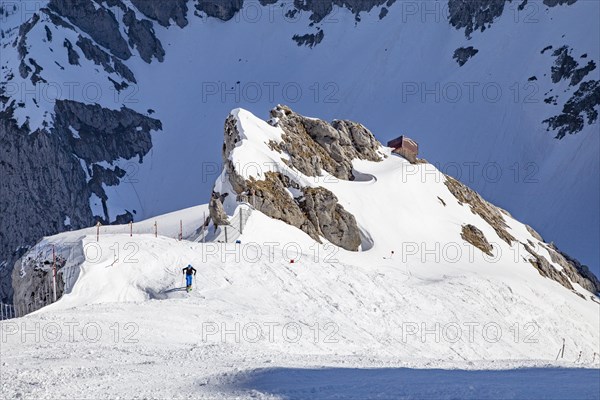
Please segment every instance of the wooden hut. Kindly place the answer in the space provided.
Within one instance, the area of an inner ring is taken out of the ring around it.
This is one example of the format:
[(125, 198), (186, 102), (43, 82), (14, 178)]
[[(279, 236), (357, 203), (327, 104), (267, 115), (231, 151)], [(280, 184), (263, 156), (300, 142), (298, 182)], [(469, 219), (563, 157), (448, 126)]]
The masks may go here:
[(388, 147), (393, 148), (393, 152), (402, 156), (412, 163), (416, 163), (417, 159), (418, 151), (418, 144), (413, 140), (405, 136), (401, 136), (388, 142)]

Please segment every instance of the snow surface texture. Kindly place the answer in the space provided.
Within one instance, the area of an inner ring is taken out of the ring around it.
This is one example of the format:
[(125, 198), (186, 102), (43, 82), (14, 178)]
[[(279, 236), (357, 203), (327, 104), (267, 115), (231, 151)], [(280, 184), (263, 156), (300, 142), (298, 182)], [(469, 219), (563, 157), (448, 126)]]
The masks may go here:
[[(481, 218), (456, 201), (443, 183), (443, 176), (429, 164), (412, 165), (383, 148), (389, 155), (383, 162), (355, 162), (355, 169), (370, 178), (348, 183), (323, 176), (315, 183), (331, 189), (374, 242), (368, 251), (348, 252), (325, 243), (319, 244), (299, 230), (254, 210), (238, 243), (197, 243), (148, 234), (128, 236), (126, 227), (106, 227), (98, 243), (92, 230), (66, 233), (44, 239), (43, 245), (80, 239), (86, 257), (72, 291), (50, 306), (24, 318), (2, 322), (2, 389), (9, 398), (17, 396), (43, 398), (80, 397), (231, 398), (400, 398), (404, 397), (491, 398), (597, 398), (600, 336), (599, 304), (584, 289), (576, 288), (586, 299), (543, 277), (524, 258), (529, 257), (519, 244), (509, 248)], [(258, 161), (263, 140), (274, 137), (272, 127), (244, 110), (237, 110), (244, 139), (238, 148), (248, 147)], [(464, 222), (478, 226), (494, 245), (493, 261), (459, 238)], [(536, 241), (522, 224), (507, 215), (510, 232), (520, 241)], [(190, 262), (198, 271), (192, 293), (184, 293), (182, 269)], [(176, 231), (182, 216), (176, 212), (159, 220), (166, 232)], [(200, 225), (206, 208), (202, 206), (185, 212)], [(414, 243), (420, 251), (416, 253), (397, 247), (403, 243)], [(536, 369), (549, 366), (590, 368), (586, 369)], [(534, 368), (514, 371), (476, 371), (520, 368)], [(192, 236), (193, 225), (185, 231)], [(449, 249), (445, 255), (437, 247)], [(564, 355), (557, 357), (564, 344)], [(26, 334), (27, 329), (40, 334)]]
[[(212, 18), (197, 18), (189, 6), (187, 27), (152, 25), (166, 52), (164, 61), (147, 64), (134, 49), (132, 57), (124, 62), (134, 74), (138, 83), (117, 93), (108, 77), (121, 83), (119, 75), (107, 73), (80, 54), (78, 66), (68, 64), (64, 40), (76, 41), (78, 32), (48, 24), (46, 15), (28, 35), (28, 52), (44, 69), (40, 74), (67, 94), (69, 81), (92, 86), (86, 97), (79, 88), (67, 97), (117, 110), (124, 105), (144, 114), (151, 108), (163, 123), (163, 132), (153, 135), (154, 148), (144, 163), (127, 171), (136, 183), (106, 188), (112, 216), (136, 208), (138, 220), (195, 204), (207, 196), (218, 171), (222, 118), (231, 108), (241, 106), (260, 113), (278, 103), (289, 103), (300, 113), (360, 121), (377, 133), (382, 141), (404, 133), (419, 141), (423, 156), (513, 213), (598, 272), (599, 185), (596, 179), (600, 171), (598, 124), (586, 126), (582, 132), (556, 141), (540, 121), (557, 114), (574, 89), (564, 82), (552, 84), (550, 71), (555, 59), (543, 48), (570, 45), (578, 62), (583, 54), (600, 65), (598, 16), (600, 5), (597, 1), (578, 1), (573, 4), (549, 7), (540, 1), (529, 1), (522, 9), (513, 1), (485, 32), (474, 32), (470, 40), (449, 24), (446, 2), (415, 1), (393, 3), (382, 20), (380, 6), (360, 16), (360, 23), (349, 9), (337, 7), (319, 23), (326, 36), (313, 48), (298, 46), (290, 38), (309, 26), (309, 13), (299, 13), (293, 18), (284, 15), (291, 7), (279, 4), (264, 6), (248, 1), (236, 17), (226, 22)], [(28, 118), (31, 128), (52, 122), (53, 104), (19, 89), (12, 97), (27, 103), (16, 112), (20, 124)], [(2, 71), (15, 73), (14, 87), (32, 89), (30, 81), (19, 79), (16, 47), (2, 47)], [(480, 51), (461, 68), (451, 57), (456, 49), (467, 44)], [(26, 21), (35, 11), (25, 10), (5, 19), (5, 31)], [(558, 93), (558, 104), (549, 106), (543, 100)], [(47, 43), (45, 25), (50, 25), (53, 43)], [(16, 39), (16, 29), (6, 33), (6, 42)], [(114, 164), (126, 167), (131, 161), (121, 160)], [(587, 77), (598, 79), (598, 68)], [(118, 17), (123, 14), (115, 7), (111, 8)]]

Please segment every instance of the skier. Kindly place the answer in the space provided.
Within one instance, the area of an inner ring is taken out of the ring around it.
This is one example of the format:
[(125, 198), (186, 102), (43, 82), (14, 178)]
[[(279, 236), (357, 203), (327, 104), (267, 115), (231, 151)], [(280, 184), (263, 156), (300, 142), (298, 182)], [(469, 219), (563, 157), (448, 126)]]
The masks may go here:
[(186, 289), (189, 293), (192, 289), (192, 282), (193, 276), (197, 275), (196, 274), (196, 270), (190, 265), (189, 265), (181, 270), (184, 272), (182, 273), (186, 275)]

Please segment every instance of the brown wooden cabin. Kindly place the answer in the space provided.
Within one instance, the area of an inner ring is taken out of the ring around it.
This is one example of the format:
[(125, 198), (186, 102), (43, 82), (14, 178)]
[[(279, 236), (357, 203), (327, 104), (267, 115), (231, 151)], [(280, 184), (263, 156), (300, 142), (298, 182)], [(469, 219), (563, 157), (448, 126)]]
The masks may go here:
[(418, 144), (413, 140), (403, 135), (399, 137), (388, 142), (388, 147), (393, 148), (393, 152), (402, 156), (412, 163), (416, 163), (418, 152)]

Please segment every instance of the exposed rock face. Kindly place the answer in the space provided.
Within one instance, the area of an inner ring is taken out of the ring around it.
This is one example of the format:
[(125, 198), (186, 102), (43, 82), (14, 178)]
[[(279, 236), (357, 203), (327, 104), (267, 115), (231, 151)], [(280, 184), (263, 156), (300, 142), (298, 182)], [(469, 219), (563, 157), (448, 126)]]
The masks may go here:
[[(57, 101), (55, 106), (56, 118), (52, 132), (43, 129), (30, 133), (26, 126), (18, 127), (12, 116), (12, 108), (0, 113), (0, 176), (0, 212), (2, 219), (0, 226), (0, 264), (12, 267), (16, 260), (32, 245), (42, 237), (70, 229), (77, 229), (91, 225), (97, 218), (104, 223), (114, 222), (119, 216), (109, 216), (106, 207), (103, 215), (94, 216), (89, 205), (90, 196), (94, 193), (105, 202), (107, 198), (102, 185), (116, 185), (125, 174), (120, 168), (108, 169), (94, 164), (101, 161), (111, 162), (121, 158), (129, 159), (137, 156), (140, 160), (151, 148), (150, 130), (157, 130), (161, 128), (160, 122), (125, 108), (119, 111), (110, 110), (71, 101)], [(5, 299), (11, 295), (10, 279), (5, 279), (12, 269), (5, 267), (0, 296)], [(74, 137), (72, 129), (76, 130), (79, 137)], [(87, 166), (87, 172), (82, 167), (82, 163)], [(68, 216), (69, 224), (64, 224)]]
[(151, 22), (147, 20), (139, 20), (135, 17), (135, 13), (131, 10), (127, 10), (122, 21), (129, 27), (129, 43), (132, 47), (136, 47), (138, 50), (142, 59), (147, 63), (151, 63), (153, 56), (160, 62), (164, 61), (165, 52), (160, 41), (157, 39)]
[(98, 65), (102, 65), (105, 71), (109, 73), (116, 72), (129, 81), (135, 83), (136, 79), (130, 69), (123, 64), (118, 58), (111, 56), (93, 43), (90, 39), (79, 36), (78, 40), (76, 44), (82, 51), (85, 57)]
[(600, 81), (593, 80), (582, 83), (569, 100), (563, 105), (562, 113), (552, 117), (543, 121), (548, 126), (547, 130), (559, 130), (555, 137), (559, 140), (568, 134), (575, 134), (583, 130), (586, 124), (590, 125), (598, 122), (598, 112), (596, 109), (600, 104)]
[(351, 160), (356, 158), (374, 161), (381, 161), (382, 157), (378, 151), (381, 145), (369, 130), (362, 125), (351, 121), (334, 121), (330, 124), (322, 120), (305, 117), (295, 113), (285, 106), (278, 106), (270, 112), (273, 124), (282, 128), (284, 132), (284, 143), (278, 144), (273, 144), (274, 148), (286, 153), (290, 156), (290, 164), (305, 175), (310, 176), (318, 176), (323, 169), (339, 179), (354, 180)]
[(496, 232), (501, 239), (511, 245), (515, 239), (508, 231), (509, 228), (502, 214), (501, 209), (486, 201), (477, 193), (452, 177), (446, 176), (445, 183), (449, 190), (459, 202), (469, 204), (473, 213), (482, 217)]
[(221, 201), (220, 196), (218, 193), (213, 192), (209, 204), (209, 215), (215, 226), (220, 226), (229, 224), (227, 215), (224, 210), (223, 205)]
[(464, 29), (466, 37), (470, 37), (472, 33), (478, 30), (482, 32), (493, 23), (494, 19), (502, 15), (506, 2), (511, 0), (482, 0), (478, 1), (466, 0), (448, 0), (449, 22), (457, 29)]
[(577, 260), (562, 252), (552, 244), (545, 246), (549, 251), (552, 262), (556, 263), (563, 267), (563, 270), (566, 276), (573, 282), (577, 283), (585, 289), (593, 293), (600, 293), (600, 282), (596, 276), (589, 270), (587, 266), (583, 265)]
[(221, 20), (226, 21), (230, 20), (243, 6), (244, 0), (197, 0), (196, 6), (195, 6), (198, 11), (201, 11), (207, 14), (207, 16), (217, 18)]
[(356, 250), (362, 244), (355, 217), (344, 209), (338, 202), (337, 197), (330, 191), (321, 187), (317, 188), (306, 188), (304, 191), (304, 198), (300, 203), (301, 208), (308, 219), (321, 235), (337, 246), (347, 249)]
[(73, 46), (71, 42), (67, 39), (66, 38), (64, 42), (64, 46), (67, 50), (68, 54), (68, 60), (69, 64), (74, 65), (80, 65), (79, 62), (79, 55), (73, 48)]
[(309, 0), (301, 2), (297, 1), (293, 4), (298, 10), (310, 12), (311, 14), (310, 19), (315, 22), (320, 22), (332, 12), (334, 5), (343, 8), (347, 8), (359, 19), (359, 14), (362, 12), (369, 12), (375, 7), (386, 4), (389, 8), (396, 0)]
[(548, 6), (551, 7), (553, 7), (559, 5), (570, 5), (574, 4), (577, 0), (544, 0), (543, 3)]
[(467, 224), (462, 227), (461, 238), (479, 249), (484, 253), (490, 256), (494, 255), (492, 254), (493, 247), (487, 240), (482, 231), (473, 225)]
[(324, 36), (324, 30), (320, 30), (315, 34), (308, 34), (300, 35), (296, 34), (291, 38), (300, 46), (307, 46), (312, 48), (318, 44), (323, 40)]
[(128, 59), (132, 55), (125, 39), (120, 35), (119, 24), (114, 14), (101, 7), (96, 8), (91, 0), (51, 0), (48, 5), (49, 8), (67, 19), (73, 24), (92, 37), (95, 42), (110, 50), (113, 55), (122, 59)]
[(53, 257), (52, 249), (36, 246), (29, 252), (16, 262), (12, 272), (12, 281), (14, 285), (14, 292), (13, 301), (19, 315), (23, 315), (41, 308), (53, 302), (53, 262), (56, 266), (56, 294), (58, 300), (67, 291), (71, 289), (74, 282), (78, 276), (80, 266), (85, 260), (81, 239), (71, 243), (64, 243), (60, 246), (54, 248), (55, 252)]
[(558, 270), (551, 265), (546, 258), (538, 254), (528, 245), (524, 244), (526, 249), (534, 258), (529, 261), (538, 271), (542, 276), (549, 278), (556, 281), (568, 289), (574, 290), (568, 278), (563, 272)]
[(479, 51), (472, 46), (468, 46), (470, 47), (461, 47), (455, 50), (453, 57), (457, 62), (459, 66), (463, 66), (469, 59), (476, 55)]
[[(361, 243), (360, 231), (354, 216), (346, 211), (332, 192), (322, 187), (304, 187), (294, 177), (271, 171), (266, 173), (264, 179), (258, 180), (251, 178), (246, 180), (239, 175), (229, 156), (240, 140), (236, 119), (231, 115), (226, 119), (223, 152), (224, 163), (229, 181), (239, 201), (249, 201), (254, 207), (270, 217), (281, 220), (302, 230), (320, 243), (320, 236), (340, 247), (354, 251), (358, 250)], [(351, 160), (355, 158), (369, 159), (375, 161), (382, 160), (378, 151), (381, 145), (364, 126), (350, 121), (335, 121), (331, 124), (321, 120), (307, 118), (295, 113), (285, 106), (279, 106), (271, 112), (272, 122), (283, 130), (283, 143), (269, 143), (272, 149), (286, 154), (290, 157), (289, 165), (308, 176), (320, 176), (322, 169), (341, 179), (354, 179)], [(211, 213), (217, 214), (220, 203), (211, 207)], [(213, 196), (211, 203), (218, 200)], [(297, 193), (294, 197), (289, 193)]]
[[(78, 157), (83, 159), (90, 163), (102, 161), (112, 162), (119, 158), (130, 159), (137, 156), (141, 162), (144, 156), (150, 149), (152, 145), (150, 131), (163, 129), (160, 121), (142, 115), (130, 109), (126, 108), (116, 111), (103, 108), (97, 105), (90, 105), (66, 100), (56, 102), (56, 109), (55, 130), (63, 133), (71, 151)], [(75, 137), (71, 134), (69, 126), (79, 133), (80, 138)]]
[(185, 27), (188, 23), (186, 16), (188, 9), (187, 4), (187, 0), (171, 0), (167, 1), (161, 0), (131, 0), (135, 7), (147, 17), (156, 21), (163, 26), (167, 27), (170, 25), (170, 21), (173, 20), (181, 28)]

